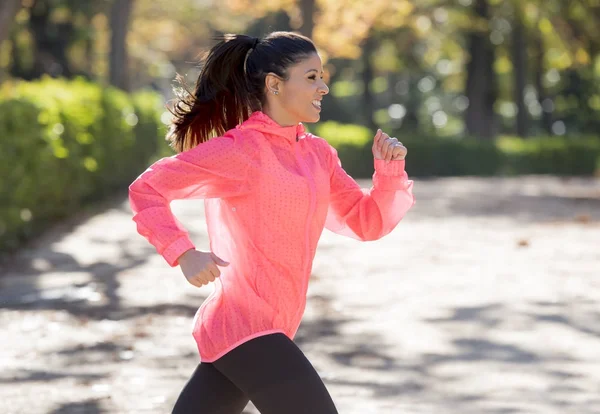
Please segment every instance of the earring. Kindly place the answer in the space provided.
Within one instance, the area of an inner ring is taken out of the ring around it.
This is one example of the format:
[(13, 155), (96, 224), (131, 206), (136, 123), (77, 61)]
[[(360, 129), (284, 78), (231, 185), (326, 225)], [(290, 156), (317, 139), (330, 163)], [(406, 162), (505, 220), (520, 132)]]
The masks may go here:
[(277, 91), (273, 91), (274, 96), (275, 95), (278, 95), (279, 92)]

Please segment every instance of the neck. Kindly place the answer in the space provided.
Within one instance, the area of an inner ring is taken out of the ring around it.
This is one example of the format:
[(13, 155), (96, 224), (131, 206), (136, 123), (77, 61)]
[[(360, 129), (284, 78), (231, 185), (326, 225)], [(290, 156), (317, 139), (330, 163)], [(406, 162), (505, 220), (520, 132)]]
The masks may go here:
[(289, 115), (285, 110), (280, 107), (272, 107), (265, 105), (262, 110), (263, 114), (264, 113), (281, 126), (284, 127), (296, 126), (299, 122)]

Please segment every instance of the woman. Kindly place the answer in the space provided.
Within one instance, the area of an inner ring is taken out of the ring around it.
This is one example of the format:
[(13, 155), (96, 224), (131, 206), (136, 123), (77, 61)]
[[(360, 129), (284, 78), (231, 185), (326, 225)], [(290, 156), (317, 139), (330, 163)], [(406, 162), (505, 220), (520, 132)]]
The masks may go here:
[[(301, 122), (318, 122), (322, 99), (329, 91), (322, 78), (322, 62), (311, 39), (291, 32), (273, 32), (262, 40), (242, 35), (226, 35), (209, 52), (192, 95), (183, 96), (174, 108), (174, 121), (168, 137), (179, 154), (158, 160), (131, 184), (129, 194), (138, 232), (149, 240), (170, 266), (179, 266), (190, 284), (199, 287), (214, 281), (214, 291), (196, 312), (193, 331), (201, 361), (182, 391), (174, 407), (173, 413), (241, 413), (250, 399), (262, 414), (337, 413), (335, 405), (316, 371), (293, 341), (305, 308), (307, 287), (317, 243), (323, 228), (361, 240), (375, 240), (391, 232), (413, 204), (412, 185), (404, 169), (405, 146), (378, 129), (373, 144), (375, 170), (372, 189), (364, 190), (342, 169), (336, 150), (324, 140), (306, 132)], [(211, 251), (198, 251), (169, 208), (170, 200), (200, 198), (205, 199), (205, 211)]]

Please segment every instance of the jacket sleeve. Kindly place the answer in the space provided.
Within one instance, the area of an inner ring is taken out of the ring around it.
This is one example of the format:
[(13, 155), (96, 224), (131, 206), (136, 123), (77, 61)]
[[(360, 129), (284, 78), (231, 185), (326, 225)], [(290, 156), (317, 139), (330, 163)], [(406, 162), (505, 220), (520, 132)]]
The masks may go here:
[(404, 160), (390, 161), (388, 165), (382, 160), (374, 160), (373, 186), (369, 189), (361, 188), (353, 178), (347, 174), (342, 167), (336, 150), (329, 144), (330, 163), (330, 197), (328, 213), (326, 219), (325, 227), (335, 233), (365, 241), (377, 240), (390, 233), (414, 204), (415, 200), (412, 193), (413, 181), (408, 179)]
[(132, 182), (129, 188), (129, 202), (134, 215), (133, 220), (137, 226), (137, 231), (148, 240), (172, 267), (179, 265), (177, 260), (182, 253), (195, 247), (190, 239), (189, 234), (173, 214), (170, 208), (170, 202), (177, 199), (206, 198), (224, 198), (242, 195), (251, 191), (250, 185), (256, 148), (250, 143), (244, 141), (239, 134), (231, 131), (222, 136), (213, 138), (189, 150), (170, 157), (166, 157), (157, 161)]

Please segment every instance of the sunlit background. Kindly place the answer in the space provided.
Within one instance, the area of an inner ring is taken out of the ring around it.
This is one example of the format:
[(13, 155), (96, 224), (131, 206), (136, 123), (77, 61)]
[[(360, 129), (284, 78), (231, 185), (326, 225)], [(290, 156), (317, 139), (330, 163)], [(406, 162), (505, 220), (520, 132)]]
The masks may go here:
[[(600, 6), (599, 0), (1, 0), (0, 5), (0, 304), (0, 334), (5, 352), (0, 361), (0, 413), (92, 413), (167, 412), (197, 361), (189, 330), (192, 315), (211, 289), (191, 289), (136, 232), (125, 197), (127, 185), (155, 159), (174, 154), (164, 139), (176, 74), (195, 84), (201, 58), (221, 33), (241, 33), (259, 37), (276, 30), (294, 30), (314, 39), (323, 60), (330, 94), (324, 98), (321, 122), (306, 127), (337, 148), (345, 170), (368, 188), (373, 170), (371, 141), (377, 127), (396, 137), (409, 148), (406, 169), (415, 182), (417, 204), (391, 236), (367, 245), (326, 234), (316, 260), (306, 319), (297, 339), (321, 373), (343, 413), (600, 413), (600, 315), (597, 310), (600, 282)], [(173, 203), (199, 245), (207, 246), (206, 230), (198, 220), (201, 204)]]

